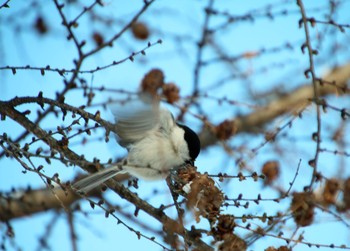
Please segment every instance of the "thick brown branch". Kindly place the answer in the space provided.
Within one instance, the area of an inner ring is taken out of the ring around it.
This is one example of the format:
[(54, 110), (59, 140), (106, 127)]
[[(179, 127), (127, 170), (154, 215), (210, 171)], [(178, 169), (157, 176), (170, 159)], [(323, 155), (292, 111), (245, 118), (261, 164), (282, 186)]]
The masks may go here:
[[(254, 132), (260, 127), (281, 115), (289, 113), (297, 114), (310, 104), (314, 97), (314, 91), (313, 86), (309, 84), (305, 84), (265, 106), (247, 115), (234, 118), (229, 122), (232, 122), (234, 126), (234, 134), (245, 132)], [(319, 97), (332, 94), (341, 95), (348, 93), (347, 88), (347, 83), (350, 78), (350, 64), (347, 64), (334, 69), (324, 77), (321, 79), (324, 81), (330, 82), (335, 84), (324, 84), (322, 85), (318, 84)], [(218, 139), (210, 128), (204, 128), (200, 135), (200, 139), (202, 144), (202, 148), (205, 148), (217, 143)]]
[(0, 221), (7, 221), (12, 219), (30, 215), (48, 210), (59, 209), (63, 206), (68, 207), (75, 201), (81, 198), (75, 194), (71, 192), (64, 192), (61, 188), (49, 189), (43, 189), (28, 191), (23, 191), (15, 192), (5, 197), (0, 197)]

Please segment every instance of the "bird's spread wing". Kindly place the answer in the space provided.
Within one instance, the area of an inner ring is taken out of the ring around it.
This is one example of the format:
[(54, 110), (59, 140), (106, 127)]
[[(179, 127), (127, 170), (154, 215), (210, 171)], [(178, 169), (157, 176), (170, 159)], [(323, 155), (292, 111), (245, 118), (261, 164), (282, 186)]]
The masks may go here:
[(109, 107), (111, 110), (115, 118), (115, 128), (117, 133), (117, 137), (118, 143), (122, 146), (127, 147), (137, 141), (143, 138), (146, 134), (146, 132), (155, 128), (159, 122), (159, 101), (154, 99), (148, 95), (139, 95), (137, 98), (128, 100), (122, 103), (114, 104)]

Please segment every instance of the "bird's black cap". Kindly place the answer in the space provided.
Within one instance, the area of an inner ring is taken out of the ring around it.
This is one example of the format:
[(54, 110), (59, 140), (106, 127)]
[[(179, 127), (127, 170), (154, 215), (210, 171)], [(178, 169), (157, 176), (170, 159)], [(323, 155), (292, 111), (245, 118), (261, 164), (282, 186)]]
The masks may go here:
[(189, 150), (189, 154), (192, 161), (193, 161), (196, 159), (200, 152), (200, 141), (198, 136), (195, 132), (185, 125), (177, 124), (180, 127), (185, 131), (184, 138), (187, 143)]

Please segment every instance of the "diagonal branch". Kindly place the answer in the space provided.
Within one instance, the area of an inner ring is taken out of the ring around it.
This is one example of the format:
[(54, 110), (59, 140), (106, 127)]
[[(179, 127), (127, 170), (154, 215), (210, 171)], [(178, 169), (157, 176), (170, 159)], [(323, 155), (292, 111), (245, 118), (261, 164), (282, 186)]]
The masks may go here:
[(7, 221), (16, 218), (18, 218), (49, 210), (62, 208), (62, 204), (63, 206), (68, 207), (74, 202), (80, 199), (79, 196), (71, 192), (66, 192), (59, 188), (56, 188), (51, 190), (44, 188), (45, 189), (33, 190), (29, 191), (15, 192), (6, 196), (0, 195), (0, 221)]
[[(18, 111), (11, 105), (6, 102), (0, 102), (0, 112), (2, 117), (7, 116), (14, 120), (32, 133), (37, 137), (42, 139), (47, 145), (63, 154), (71, 161), (77, 165), (90, 172), (96, 169), (95, 164), (88, 161), (81, 157), (67, 147), (61, 147), (57, 140), (31, 121), (24, 115)], [(121, 197), (127, 200), (136, 206), (136, 207), (145, 212), (155, 219), (162, 223), (163, 225), (167, 224), (179, 227), (177, 229), (183, 230), (176, 233), (182, 236), (193, 236), (189, 230), (185, 229), (176, 221), (166, 215), (163, 210), (154, 207), (150, 204), (143, 200), (119, 183), (111, 180), (105, 183), (116, 192)], [(201, 240), (194, 237), (186, 237), (196, 246), (201, 250), (214, 250)], [(52, 207), (46, 203), (45, 207), (41, 207), (42, 211)], [(21, 212), (34, 213), (39, 212), (40, 206), (38, 209), (32, 212), (28, 211), (23, 211)], [(73, 202), (78, 198), (73, 197), (68, 201)], [(57, 203), (61, 203), (61, 201), (57, 199)], [(52, 206), (56, 205), (56, 203)]]
[[(231, 135), (242, 133), (252, 133), (257, 131), (255, 130), (281, 115), (289, 113), (297, 114), (312, 103), (314, 100), (314, 90), (313, 86), (309, 84), (306, 84), (299, 87), (287, 94), (259, 109), (247, 115), (234, 118), (228, 121), (233, 124)], [(335, 68), (320, 80), (318, 82), (318, 87), (319, 97), (325, 96), (333, 94), (340, 95), (348, 94), (347, 84), (350, 78), (350, 63), (349, 63), (342, 66)], [(217, 143), (219, 140), (215, 134), (215, 130), (207, 127), (202, 130), (199, 136), (201, 141), (202, 148), (206, 148)]]

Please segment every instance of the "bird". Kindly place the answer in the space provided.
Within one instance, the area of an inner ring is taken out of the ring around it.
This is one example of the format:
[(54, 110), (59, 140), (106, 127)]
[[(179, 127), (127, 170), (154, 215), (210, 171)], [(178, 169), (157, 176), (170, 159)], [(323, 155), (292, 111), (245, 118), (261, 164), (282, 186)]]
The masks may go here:
[(115, 119), (114, 129), (117, 141), (121, 146), (127, 149), (128, 153), (126, 157), (121, 161), (109, 167), (88, 176), (80, 180), (73, 184), (73, 188), (80, 193), (84, 194), (117, 175), (123, 173), (127, 173), (137, 178), (148, 180), (154, 180), (165, 179), (174, 168), (180, 168), (187, 165), (195, 166), (193, 165), (200, 152), (200, 141), (198, 135), (191, 129), (187, 126), (175, 121), (174, 117), (168, 109), (160, 106), (159, 100), (149, 95), (143, 94), (138, 94), (136, 99), (130, 99), (124, 102), (110, 107)]

